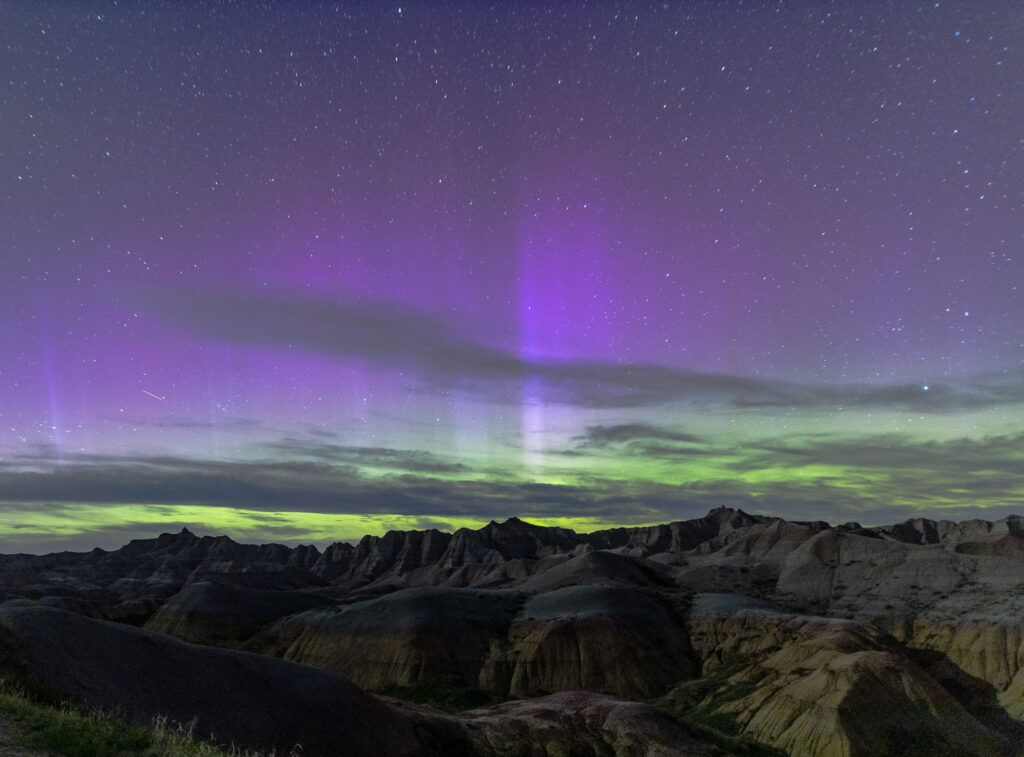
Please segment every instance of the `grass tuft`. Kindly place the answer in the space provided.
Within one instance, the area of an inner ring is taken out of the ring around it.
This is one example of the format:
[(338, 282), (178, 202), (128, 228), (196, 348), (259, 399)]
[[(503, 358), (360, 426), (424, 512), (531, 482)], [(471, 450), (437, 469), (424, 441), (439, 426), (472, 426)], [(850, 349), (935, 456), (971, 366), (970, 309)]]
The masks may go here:
[(65, 757), (97, 757), (109, 755), (120, 757), (301, 757), (301, 748), (297, 746), (286, 755), (231, 748), (227, 750), (194, 737), (195, 720), (185, 724), (174, 722), (165, 717), (157, 717), (149, 727), (127, 723), (115, 714), (98, 711), (87, 711), (69, 702), (54, 705), (37, 701), (22, 687), (0, 678), (0, 716), (12, 729), (8, 735), (20, 747), (54, 752)]

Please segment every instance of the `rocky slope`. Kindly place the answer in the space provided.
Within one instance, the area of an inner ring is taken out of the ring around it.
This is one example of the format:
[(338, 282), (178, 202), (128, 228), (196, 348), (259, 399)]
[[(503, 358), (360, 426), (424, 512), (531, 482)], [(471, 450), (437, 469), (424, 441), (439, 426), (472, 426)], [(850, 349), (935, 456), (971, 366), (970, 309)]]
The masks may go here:
[(325, 672), (263, 656), (188, 644), (161, 634), (90, 618), (25, 601), (14, 601), (0, 605), (5, 674), (17, 676), (33, 690), (52, 692), (59, 697), (70, 697), (106, 711), (118, 711), (131, 721), (147, 724), (158, 714), (183, 724), (197, 718), (196, 734), (204, 737), (211, 734), (222, 743), (287, 753), (297, 743), (317, 754), (343, 753), (346, 748), (365, 755), (378, 747), (391, 754), (412, 754), (424, 746), (413, 724), (393, 709), (344, 680)]
[(285, 618), (266, 630), (259, 641), (261, 651), (334, 671), (372, 691), (427, 685), (477, 689), (497, 699), (580, 689), (639, 699), (664, 693), (674, 682), (694, 676), (696, 665), (683, 623), (657, 599), (632, 587), (599, 585), (571, 586), (533, 595), (507, 590), (456, 589), (439, 587), (404, 589), (380, 598), (345, 606), (313, 610)]
[(975, 754), (1004, 755), (1019, 753), (1019, 731), (1006, 722), (977, 711), (973, 700), (962, 703), (916, 660), (914, 654), (886, 633), (856, 621), (791, 614), (763, 602), (730, 595), (697, 595), (690, 617), (692, 642), (703, 661), (705, 678), (680, 685), (667, 698), (667, 702), (687, 702), (703, 712), (732, 720), (741, 731), (793, 753), (809, 755), (838, 755)]
[[(134, 542), (117, 551), (39, 556), (0, 556), (0, 597), (33, 600), (33, 607), (137, 624), (190, 641), (239, 646), (346, 677), (367, 690), (450, 704), (518, 699), (477, 714), (444, 715), (430, 709), (433, 732), (484, 755), (491, 735), (506, 743), (519, 728), (534, 734), (553, 702), (577, 702), (585, 720), (600, 731), (628, 710), (610, 701), (655, 701), (685, 730), (695, 720), (795, 755), (956, 754), (1024, 754), (1024, 528), (1019, 518), (958, 523), (918, 519), (882, 528), (792, 522), (720, 508), (697, 520), (581, 534), (512, 519), (476, 530), (394, 532), (328, 548), (240, 545), (225, 537), (198, 537), (186, 531)], [(626, 753), (626, 741), (600, 740), (580, 745), (581, 753)], [(415, 721), (426, 710), (404, 706)], [(567, 692), (590, 691), (582, 700)]]
[(664, 756), (723, 757), (736, 751), (729, 742), (686, 726), (646, 705), (584, 692), (567, 693), (454, 715), (371, 696), (344, 679), (316, 669), (260, 655), (189, 644), (158, 633), (89, 618), (23, 599), (0, 604), (0, 642), (4, 674), (17, 678), (32, 690), (57, 699), (71, 698), (107, 712), (118, 711), (129, 721), (148, 725), (158, 715), (183, 724), (195, 720), (195, 733), (222, 745), (287, 754), (298, 745), (302, 755), (478, 755), (482, 757), (531, 757), (535, 755), (613, 754), (653, 757)]
[(178, 637), (190, 641), (228, 644), (251, 636), (266, 624), (278, 618), (328, 604), (331, 600), (319, 594), (294, 591), (260, 589), (213, 581), (198, 581), (186, 585), (163, 603), (145, 625), (149, 629)]

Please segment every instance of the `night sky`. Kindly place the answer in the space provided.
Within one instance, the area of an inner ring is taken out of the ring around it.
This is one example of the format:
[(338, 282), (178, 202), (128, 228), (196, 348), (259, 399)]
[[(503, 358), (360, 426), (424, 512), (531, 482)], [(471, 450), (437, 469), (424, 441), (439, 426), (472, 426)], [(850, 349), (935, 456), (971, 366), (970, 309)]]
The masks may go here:
[(341, 3), (43, 2), (3, 2), (0, 53), (0, 552), (106, 548), (184, 526), (245, 541), (323, 543), (399, 528), (476, 526), (513, 516), (585, 530), (697, 517), (719, 504), (796, 519), (879, 524), (914, 517), (995, 519), (1024, 507), (1024, 5), (1004, 2)]

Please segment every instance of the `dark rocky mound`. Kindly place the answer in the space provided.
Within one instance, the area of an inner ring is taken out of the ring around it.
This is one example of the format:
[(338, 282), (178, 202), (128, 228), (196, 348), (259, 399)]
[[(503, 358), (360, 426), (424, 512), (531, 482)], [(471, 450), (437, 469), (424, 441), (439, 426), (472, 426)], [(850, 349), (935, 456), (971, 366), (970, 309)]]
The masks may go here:
[(227, 745), (287, 753), (297, 742), (305, 754), (445, 754), (451, 744), (432, 742), (431, 733), (421, 733), (413, 721), (345, 680), (327, 672), (260, 655), (189, 644), (164, 635), (25, 602), (10, 602), (0, 605), (0, 623), (9, 630), (13, 643), (5, 655), (6, 663), (30, 685), (108, 711), (121, 712), (128, 721), (149, 725), (158, 714), (184, 724), (197, 719), (196, 734)]
[(770, 751), (753, 749), (748, 745), (713, 738), (705, 731), (696, 730), (645, 705), (587, 692), (572, 691), (526, 700), (513, 701), (491, 708), (466, 712), (462, 718), (473, 752), (477, 754), (495, 754), (504, 757), (534, 757), (540, 755), (621, 755), (625, 757), (724, 757), (744, 754), (767, 755)]
[(691, 729), (645, 705), (585, 692), (572, 692), (453, 715), (368, 695), (349, 682), (328, 672), (264, 656), (190, 644), (150, 631), (93, 619), (23, 600), (0, 604), (0, 644), (5, 675), (13, 675), (34, 690), (118, 713), (133, 723), (148, 724), (158, 715), (183, 723), (196, 719), (196, 735), (244, 749), (276, 750), (286, 755), (297, 743), (309, 757), (391, 755), (464, 755), (468, 757), (531, 757), (538, 755), (718, 756), (736, 753), (719, 746), (721, 738)]
[(325, 605), (332, 600), (320, 595), (291, 591), (273, 591), (208, 581), (188, 584), (167, 600), (146, 624), (146, 628), (197, 643), (221, 644), (241, 641), (251, 636), (266, 624), (281, 617)]
[(623, 586), (584, 585), (567, 587), (533, 596), (526, 603), (509, 632), (509, 649), (503, 658), (493, 664), (493, 668), (507, 672), (507, 694), (520, 697), (555, 691), (582, 689), (642, 700), (662, 693), (675, 683), (695, 676), (699, 670), (683, 620), (651, 595)]
[(525, 597), (516, 592), (423, 587), (398, 591), (383, 597), (346, 606), (313, 610), (283, 619), (267, 631), (260, 643), (261, 651), (336, 672), (367, 688), (379, 690), (427, 685), (485, 689), (480, 676), (491, 649), (506, 639), (510, 623)]
[(66, 552), (48, 555), (0, 555), (0, 599), (55, 597), (64, 606), (94, 617), (142, 623), (168, 598), (177, 593), (187, 583), (210, 580), (270, 590), (288, 590), (322, 586), (327, 583), (317, 574), (316, 563), (322, 555), (314, 546), (301, 546), (293, 549), (278, 545), (241, 545), (226, 537), (199, 537), (185, 529), (176, 534), (163, 534), (155, 539), (135, 540), (120, 549), (109, 552), (99, 549), (86, 553)]
[(641, 699), (663, 693), (676, 682), (694, 675), (698, 668), (682, 620), (660, 600), (636, 588), (618, 585), (570, 586), (530, 596), (518, 592), (429, 587), (405, 589), (382, 597), (345, 606), (322, 608), (284, 618), (255, 640), (254, 649), (330, 670), (376, 692), (428, 686), (478, 690), (499, 699), (581, 689)]

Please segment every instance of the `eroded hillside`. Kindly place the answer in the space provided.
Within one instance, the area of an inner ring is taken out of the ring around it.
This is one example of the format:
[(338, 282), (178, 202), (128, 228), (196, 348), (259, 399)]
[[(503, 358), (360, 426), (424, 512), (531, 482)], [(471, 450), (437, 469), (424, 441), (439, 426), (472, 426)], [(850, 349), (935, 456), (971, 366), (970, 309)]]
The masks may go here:
[[(113, 552), (0, 557), (0, 589), (9, 601), (0, 610), (11, 640), (7, 666), (40, 687), (106, 707), (123, 707), (127, 681), (89, 669), (85, 653), (95, 644), (145, 658), (173, 696), (164, 700), (138, 698), (137, 719), (180, 700), (176, 713), (198, 715), (214, 734), (231, 732), (232, 701), (184, 697), (181, 678), (223, 664), (250, 671), (233, 682), (251, 697), (274, 696), (261, 676), (291, 676), (349, 689), (331, 696), (367, 710), (390, 735), (422, 753), (515, 754), (673, 754), (783, 753), (801, 755), (1024, 754), (1024, 530), (1019, 519), (957, 523), (916, 520), (882, 528), (793, 522), (718, 508), (699, 520), (581, 534), (513, 519), (477, 530), (394, 532), (328, 548), (240, 545), (225, 537), (198, 537), (188, 531), (135, 542)], [(308, 753), (331, 753), (340, 738), (359, 754), (362, 731), (338, 730), (313, 702), (301, 706), (287, 733), (245, 726), (259, 748), (305, 739)], [(48, 636), (64, 640), (59, 675), (42, 645)], [(202, 661), (197, 668), (165, 662), (176, 655)]]

